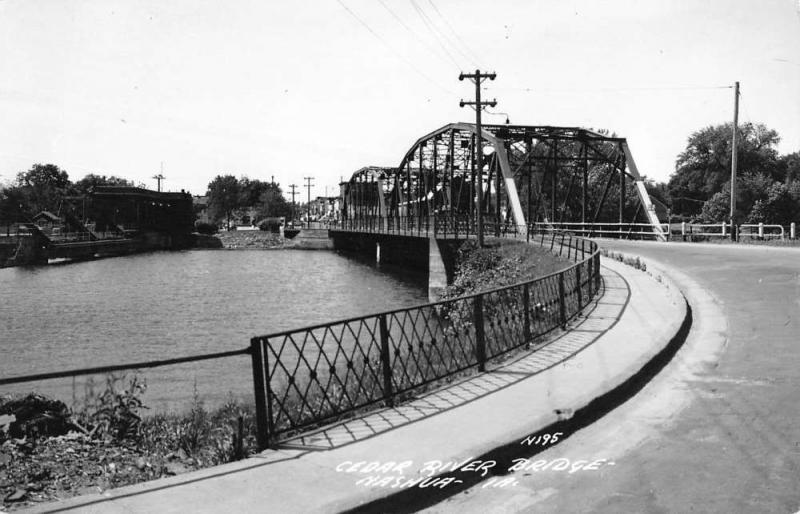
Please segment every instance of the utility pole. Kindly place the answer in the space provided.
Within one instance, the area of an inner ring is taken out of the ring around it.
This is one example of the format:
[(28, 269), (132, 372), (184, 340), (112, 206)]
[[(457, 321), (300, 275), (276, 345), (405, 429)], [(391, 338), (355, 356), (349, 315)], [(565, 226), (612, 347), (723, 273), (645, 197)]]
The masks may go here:
[(164, 180), (163, 171), (163, 162), (162, 160), (160, 170), (161, 170), (159, 174), (152, 177), (153, 178), (157, 180), (157, 191), (161, 193), (161, 181)]
[(477, 213), (477, 234), (479, 248), (484, 246), (483, 214), (482, 209), (483, 183), (482, 174), (483, 163), (482, 142), (481, 113), (485, 106), (496, 107), (496, 100), (481, 102), (480, 91), (482, 82), (486, 79), (494, 80), (497, 74), (493, 73), (483, 74), (477, 69), (474, 74), (469, 74), (461, 73), (458, 80), (463, 81), (465, 77), (473, 81), (475, 85), (475, 102), (460, 100), (460, 107), (467, 105), (474, 106), (476, 114), (476, 139), (477, 145), (475, 153), (477, 158), (477, 190), (478, 192), (476, 205)]
[(731, 234), (731, 241), (737, 241), (737, 235), (735, 214), (736, 206), (736, 179), (738, 146), (737, 143), (738, 121), (739, 99), (739, 83), (737, 80), (734, 87), (734, 114), (732, 140), (731, 172), (730, 191), (730, 212)]
[(295, 195), (299, 194), (299, 193), (295, 191), (298, 186), (295, 184), (290, 184), (289, 187), (291, 188), (292, 202), (292, 216), (291, 221), (294, 228), (295, 212), (296, 212), (295, 205)]
[(310, 181), (314, 179), (314, 177), (303, 177), (306, 182), (305, 186), (307, 189), (308, 200), (307, 207), (307, 229), (308, 227), (310, 230), (311, 216), (310, 190), (313, 185)]

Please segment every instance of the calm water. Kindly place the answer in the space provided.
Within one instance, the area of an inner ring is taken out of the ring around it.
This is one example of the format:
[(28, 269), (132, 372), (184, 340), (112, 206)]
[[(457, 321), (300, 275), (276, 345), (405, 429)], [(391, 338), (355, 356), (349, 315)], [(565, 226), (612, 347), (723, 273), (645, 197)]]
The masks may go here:
[[(184, 252), (147, 254), (44, 267), (0, 269), (0, 376), (12, 376), (49, 371), (160, 359), (245, 348), (253, 336), (427, 301), (425, 275), (394, 271), (325, 251), (228, 251), (196, 250)], [(252, 397), (252, 374), (248, 355), (231, 358), (143, 371), (148, 387), (144, 400), (154, 410), (172, 409), (187, 405), (196, 392), (208, 404), (217, 404), (230, 394), (250, 401)], [(36, 390), (81, 404), (87, 386), (84, 379), (70, 379), (0, 388), (0, 393)], [(104, 381), (104, 376), (92, 377), (96, 383)]]

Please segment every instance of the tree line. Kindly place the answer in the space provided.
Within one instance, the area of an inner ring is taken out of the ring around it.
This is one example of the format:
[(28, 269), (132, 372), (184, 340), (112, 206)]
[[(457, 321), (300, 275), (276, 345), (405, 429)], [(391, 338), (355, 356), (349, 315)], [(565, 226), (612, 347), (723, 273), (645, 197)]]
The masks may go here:
[[(737, 223), (787, 224), (800, 221), (800, 151), (782, 155), (776, 150), (781, 138), (778, 133), (762, 124), (745, 123), (739, 125), (736, 219)], [(690, 135), (685, 149), (677, 158), (674, 172), (666, 182), (648, 184), (648, 190), (652, 197), (668, 206), (675, 219), (716, 224), (729, 219), (732, 123), (704, 127)], [(14, 182), (0, 189), (0, 222), (5, 224), (28, 220), (40, 211), (58, 212), (64, 197), (83, 194), (95, 186), (134, 186), (133, 182), (120, 177), (90, 174), (73, 183), (65, 171), (53, 164), (34, 164), (29, 170), (18, 173)], [(282, 189), (275, 183), (226, 174), (216, 176), (208, 185), (207, 191), (209, 219), (217, 226), (224, 221), (230, 226), (231, 220), (248, 216), (253, 224), (267, 217), (292, 216), (292, 205), (284, 198)]]
[[(800, 221), (800, 151), (780, 156), (776, 148), (781, 139), (778, 133), (762, 124), (746, 123), (739, 125), (737, 141), (736, 223), (758, 223), (786, 225)], [(732, 122), (703, 128), (691, 134), (688, 139), (686, 149), (677, 157), (675, 171), (666, 183), (654, 184), (649, 189), (652, 196), (669, 206), (673, 214), (688, 221), (711, 223), (729, 221), (730, 209), (730, 182), (732, 151)]]
[(292, 217), (292, 206), (284, 198), (282, 189), (277, 183), (251, 179), (245, 176), (238, 178), (233, 175), (217, 175), (208, 185), (207, 193), (208, 205), (208, 214), (212, 223), (216, 225), (224, 221), (229, 229), (233, 219), (247, 216), (252, 224), (269, 217)]
[(71, 181), (67, 172), (53, 164), (35, 164), (28, 170), (17, 174), (15, 181), (5, 187), (0, 187), (0, 223), (7, 224), (28, 221), (39, 212), (46, 211), (57, 213), (66, 197), (85, 194), (94, 186), (134, 186), (133, 181), (118, 177), (94, 174), (88, 174), (76, 182)]
[[(0, 184), (0, 224), (6, 225), (29, 221), (38, 213), (46, 210), (58, 215), (66, 198), (87, 194), (95, 186), (135, 186), (134, 182), (124, 178), (91, 173), (74, 182), (70, 180), (68, 173), (55, 164), (34, 164), (29, 170), (18, 173), (14, 181), (4, 187)], [(254, 223), (266, 217), (291, 216), (291, 206), (285, 199), (279, 184), (244, 177), (238, 178), (232, 175), (220, 175), (209, 183), (207, 191), (209, 216), (213, 223), (217, 224), (224, 220), (230, 222), (231, 218), (249, 215)]]

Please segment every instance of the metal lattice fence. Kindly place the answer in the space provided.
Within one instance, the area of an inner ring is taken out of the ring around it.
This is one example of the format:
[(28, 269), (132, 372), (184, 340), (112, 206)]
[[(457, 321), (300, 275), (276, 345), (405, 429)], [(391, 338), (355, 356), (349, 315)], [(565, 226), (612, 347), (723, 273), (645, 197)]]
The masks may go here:
[(526, 282), (454, 299), (364, 316), (253, 338), (251, 344), (260, 445), (265, 446), (292, 433), (334, 421), (376, 404), (392, 405), (423, 387), (474, 367), (483, 372), (487, 361), (528, 344), (555, 329), (562, 327), (591, 301), (599, 286), (599, 252), (595, 243), (565, 234), (544, 233), (533, 236), (532, 241), (575, 262), (561, 271)]

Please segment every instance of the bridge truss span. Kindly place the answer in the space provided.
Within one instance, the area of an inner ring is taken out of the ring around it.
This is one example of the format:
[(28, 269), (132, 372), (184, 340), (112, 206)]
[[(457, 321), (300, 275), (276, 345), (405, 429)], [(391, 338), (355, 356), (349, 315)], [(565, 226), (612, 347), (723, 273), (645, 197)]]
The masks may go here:
[[(342, 220), (352, 228), (386, 231), (423, 231), (445, 236), (450, 233), (474, 233), (477, 219), (477, 198), (480, 193), (484, 226), (496, 235), (511, 230), (524, 234), (533, 226), (555, 228), (571, 225), (571, 230), (584, 235), (593, 235), (593, 225), (602, 224), (607, 232), (652, 237), (663, 240), (664, 234), (653, 202), (648, 195), (643, 178), (639, 173), (626, 140), (582, 128), (510, 125), (489, 125), (482, 127), (484, 165), (481, 174), (476, 168), (477, 131), (474, 124), (452, 122), (418, 139), (405, 154), (397, 167), (369, 167), (358, 170), (342, 188)], [(606, 230), (612, 224), (617, 228), (613, 231)]]

